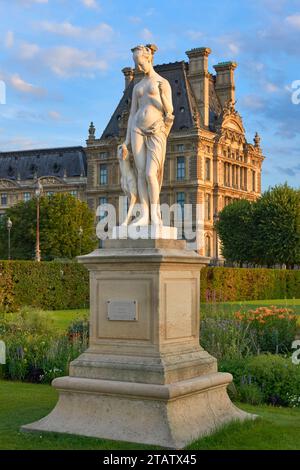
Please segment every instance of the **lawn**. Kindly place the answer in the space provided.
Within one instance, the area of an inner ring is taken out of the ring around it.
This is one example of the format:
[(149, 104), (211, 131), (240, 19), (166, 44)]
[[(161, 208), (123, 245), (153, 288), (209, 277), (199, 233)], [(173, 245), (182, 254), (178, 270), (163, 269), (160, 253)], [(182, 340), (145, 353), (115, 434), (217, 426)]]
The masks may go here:
[(63, 310), (47, 311), (43, 312), (54, 321), (56, 327), (61, 331), (65, 331), (68, 327), (71, 322), (77, 319), (81, 319), (86, 316), (88, 315), (89, 311), (88, 309), (74, 309), (70, 310)]
[[(294, 309), (295, 313), (299, 315), (299, 327), (300, 325), (300, 299), (277, 299), (273, 300), (260, 300), (236, 302), (208, 303), (201, 303), (201, 312), (218, 312), (220, 311), (225, 313), (231, 312), (233, 313), (241, 309), (243, 310), (254, 309), (261, 306), (275, 305), (279, 307), (285, 307)], [(46, 311), (45, 312), (49, 317), (53, 319), (58, 329), (62, 331), (67, 329), (68, 325), (75, 319), (88, 315), (89, 309), (76, 309), (74, 310), (68, 310)]]
[[(24, 433), (19, 431), (20, 426), (38, 419), (46, 415), (54, 406), (57, 400), (57, 392), (48, 385), (39, 385), (17, 382), (0, 381), (0, 449), (15, 450), (28, 449), (77, 450), (111, 450), (150, 449), (154, 447), (135, 444), (51, 433)], [(256, 421), (243, 423), (232, 423), (213, 435), (199, 440), (188, 447), (190, 449), (220, 450), (235, 449), (264, 450), (279, 449), (286, 450), (291, 449), (300, 450), (300, 409), (277, 408), (268, 406), (260, 406), (238, 405), (243, 409), (261, 416)]]
[(268, 306), (274, 305), (278, 307), (283, 307), (290, 308), (294, 310), (296, 314), (300, 315), (300, 299), (276, 299), (272, 300), (258, 300), (235, 302), (231, 302), (209, 303), (201, 303), (201, 307), (202, 311), (212, 311), (235, 312), (240, 309), (245, 311), (251, 309), (256, 309), (257, 307)]

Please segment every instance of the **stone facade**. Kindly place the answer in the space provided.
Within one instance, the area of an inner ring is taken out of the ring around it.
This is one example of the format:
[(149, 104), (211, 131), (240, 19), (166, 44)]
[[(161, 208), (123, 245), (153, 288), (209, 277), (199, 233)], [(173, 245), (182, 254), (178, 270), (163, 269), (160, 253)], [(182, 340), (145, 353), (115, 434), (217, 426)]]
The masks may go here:
[(5, 213), (6, 209), (21, 201), (26, 201), (34, 197), (37, 180), (41, 182), (44, 194), (49, 194), (60, 192), (68, 192), (83, 200), (86, 200), (86, 159), (83, 147), (68, 147), (66, 148), (59, 148), (4, 152), (0, 153), (0, 216)]
[[(198, 48), (187, 51), (188, 61), (178, 62), (154, 66), (155, 70), (169, 81), (172, 89), (175, 120), (168, 141), (161, 198), (161, 203), (199, 204), (204, 204), (204, 234), (203, 247), (199, 254), (214, 258), (219, 255), (218, 242), (213, 228), (214, 217), (222, 208), (233, 200), (241, 198), (255, 200), (261, 194), (261, 171), (263, 159), (259, 135), (255, 135), (253, 145), (247, 142), (241, 117), (235, 108), (235, 92), (234, 71), (237, 65), (233, 62), (221, 62), (214, 67), (216, 74), (211, 74), (208, 69), (209, 48)], [(13, 204), (33, 194), (36, 177), (41, 179), (45, 192), (69, 191), (81, 199), (86, 201), (94, 212), (100, 203), (109, 202), (118, 207), (118, 198), (121, 194), (119, 166), (117, 159), (117, 146), (124, 141), (130, 107), (133, 85), (143, 77), (133, 69), (128, 67), (122, 70), (125, 78), (125, 88), (121, 99), (101, 137), (97, 139), (95, 126), (91, 124), (85, 148), (79, 147), (0, 153), (0, 213)], [(26, 172), (20, 169), (27, 167)]]

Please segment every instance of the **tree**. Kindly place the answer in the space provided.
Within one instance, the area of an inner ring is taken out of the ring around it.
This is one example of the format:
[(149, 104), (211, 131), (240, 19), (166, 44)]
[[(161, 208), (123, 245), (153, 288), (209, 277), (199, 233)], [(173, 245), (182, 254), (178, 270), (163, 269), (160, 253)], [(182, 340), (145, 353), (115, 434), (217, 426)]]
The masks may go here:
[(252, 236), (253, 228), (253, 203), (243, 199), (241, 200), (237, 200), (228, 205), (220, 212), (218, 222), (216, 223), (216, 227), (222, 246), (222, 255), (228, 260), (242, 264), (243, 263), (253, 261), (254, 256), (253, 249), (253, 240)]
[[(50, 260), (56, 258), (73, 258), (81, 253), (88, 253), (97, 246), (94, 223), (94, 216), (92, 212), (85, 203), (71, 195), (66, 193), (59, 193), (49, 196), (44, 196), (40, 198), (40, 243), (42, 258), (44, 260)], [(13, 224), (11, 232), (11, 253), (13, 259), (34, 259), (36, 240), (36, 208), (37, 200), (35, 198), (27, 202), (21, 202), (15, 206), (8, 209), (5, 215), (0, 222), (0, 258), (7, 259), (7, 230), (6, 225), (7, 219), (9, 216)]]
[(261, 263), (269, 266), (276, 264), (285, 264), (289, 267), (300, 262), (300, 191), (292, 188), (286, 184), (276, 186), (266, 191), (256, 203), (255, 213), (256, 224), (255, 251)]
[(220, 214), (219, 221), (216, 226), (223, 247), (221, 252), (227, 260), (241, 263), (246, 262), (270, 266), (277, 264), (285, 264), (289, 267), (295, 264), (300, 264), (300, 191), (292, 188), (285, 184), (276, 186), (263, 193), (262, 197), (252, 203), (245, 200), (236, 201), (224, 208)]

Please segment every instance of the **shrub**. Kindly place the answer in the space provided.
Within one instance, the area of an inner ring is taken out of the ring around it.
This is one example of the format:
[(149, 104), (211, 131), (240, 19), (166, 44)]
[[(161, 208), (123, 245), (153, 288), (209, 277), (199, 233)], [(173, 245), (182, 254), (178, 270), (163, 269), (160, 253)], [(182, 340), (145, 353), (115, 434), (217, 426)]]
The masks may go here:
[(297, 328), (297, 317), (292, 309), (284, 308), (278, 308), (275, 306), (268, 307), (260, 307), (254, 310), (249, 310), (246, 312), (235, 312), (235, 318), (243, 324), (248, 325), (248, 329), (253, 338), (255, 336), (255, 342), (258, 346), (260, 352), (283, 353), (291, 351), (291, 346), (296, 334)]
[(51, 310), (52, 309), (85, 308), (89, 303), (89, 278), (87, 269), (78, 263), (72, 262), (65, 263), (55, 262), (43, 262), (37, 263), (33, 261), (0, 261), (0, 307), (10, 311), (14, 311), (25, 305)]
[(256, 384), (252, 383), (249, 384), (245, 384), (240, 386), (238, 392), (238, 400), (242, 402), (248, 403), (254, 405), (258, 405), (264, 402), (264, 396), (260, 388)]
[(237, 301), (263, 299), (271, 299), (300, 298), (300, 270), (285, 270), (277, 269), (255, 268), (204, 267), (201, 271), (201, 302), (222, 301)]
[[(292, 363), (291, 359), (278, 355), (264, 354), (243, 359), (229, 360), (222, 361), (219, 365), (220, 370), (232, 373), (237, 390), (240, 397), (249, 398), (249, 385), (255, 385), (260, 391), (264, 402), (274, 405), (293, 406), (300, 404), (300, 367)], [(255, 390), (252, 387), (251, 393)]]

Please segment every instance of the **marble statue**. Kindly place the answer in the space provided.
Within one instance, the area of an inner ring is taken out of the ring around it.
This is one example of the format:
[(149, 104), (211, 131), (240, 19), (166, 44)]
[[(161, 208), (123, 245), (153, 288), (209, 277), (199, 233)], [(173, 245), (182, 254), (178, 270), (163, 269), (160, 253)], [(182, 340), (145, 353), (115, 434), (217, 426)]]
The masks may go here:
[[(131, 146), (137, 177), (137, 191), (141, 212), (138, 218), (134, 220), (131, 224), (142, 225), (162, 225), (159, 202), (159, 197), (162, 184), (167, 139), (174, 121), (171, 86), (168, 81), (157, 73), (153, 67), (153, 56), (157, 49), (155, 45), (149, 44), (145, 46), (139, 45), (132, 49), (136, 70), (144, 73), (144, 78), (134, 86), (125, 142), (118, 148), (119, 162), (129, 160), (129, 146)], [(130, 163), (125, 167), (120, 164), (122, 181), (131, 179), (130, 174)], [(135, 197), (130, 199), (128, 215), (123, 223), (129, 223), (132, 211), (132, 200), (135, 204)]]

